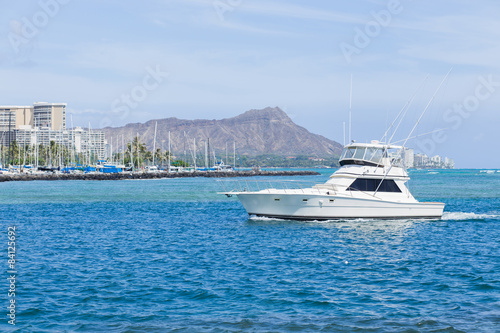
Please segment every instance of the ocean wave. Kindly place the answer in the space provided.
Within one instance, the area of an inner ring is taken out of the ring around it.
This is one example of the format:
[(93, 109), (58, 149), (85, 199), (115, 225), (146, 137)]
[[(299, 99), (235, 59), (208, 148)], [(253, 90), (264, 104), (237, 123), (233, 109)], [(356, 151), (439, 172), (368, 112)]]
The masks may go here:
[(445, 212), (442, 217), (442, 220), (459, 220), (457, 221), (466, 220), (477, 220), (492, 219), (496, 219), (500, 217), (500, 215), (488, 214), (478, 214), (474, 213), (458, 212)]

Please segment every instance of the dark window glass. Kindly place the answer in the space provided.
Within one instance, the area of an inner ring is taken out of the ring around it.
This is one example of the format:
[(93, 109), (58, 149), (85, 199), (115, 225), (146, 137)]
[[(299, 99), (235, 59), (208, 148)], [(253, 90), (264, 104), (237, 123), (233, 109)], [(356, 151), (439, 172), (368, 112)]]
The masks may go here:
[[(354, 191), (359, 190), (357, 191), (375, 192), (378, 187), (378, 192), (401, 192), (400, 188), (397, 185), (394, 180), (389, 180), (373, 179), (369, 179), (357, 178), (347, 189), (347, 191)], [(381, 181), (383, 183), (380, 185)]]

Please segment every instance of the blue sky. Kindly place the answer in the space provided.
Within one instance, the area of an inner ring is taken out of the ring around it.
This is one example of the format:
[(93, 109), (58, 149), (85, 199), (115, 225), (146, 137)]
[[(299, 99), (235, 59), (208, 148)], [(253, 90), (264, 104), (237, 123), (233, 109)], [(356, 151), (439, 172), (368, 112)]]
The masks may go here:
[(279, 106), (298, 124), (318, 134), (343, 143), (343, 122), (348, 120), (350, 80), (353, 76), (352, 113), (352, 138), (361, 141), (379, 139), (398, 112), (416, 94), (395, 139), (406, 137), (449, 69), (454, 68), (426, 112), (415, 133), (419, 135), (439, 129), (446, 130), (412, 140), (407, 144), (430, 155), (438, 154), (455, 158), (458, 167), (499, 168), (500, 157), (490, 145), (499, 143), (500, 65), (500, 4), (496, 1), (409, 1), (300, 1), (222, 0), (108, 1), (49, 0), (18, 2), (0, 0), (0, 44), (1, 104), (31, 104), (36, 101), (68, 102), (68, 122), (85, 126), (90, 122), (94, 128), (110, 124), (115, 126), (167, 117), (220, 119), (234, 116), (250, 109)]

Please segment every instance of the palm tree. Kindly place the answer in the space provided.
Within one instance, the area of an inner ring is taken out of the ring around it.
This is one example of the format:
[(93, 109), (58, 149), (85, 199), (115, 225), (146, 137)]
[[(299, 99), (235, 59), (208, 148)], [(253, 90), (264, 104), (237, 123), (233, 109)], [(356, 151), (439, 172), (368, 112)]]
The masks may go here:
[(8, 163), (11, 164), (18, 164), (19, 154), (20, 151), (17, 143), (15, 140), (11, 142), (8, 151), (9, 159)]
[(164, 159), (164, 156), (163, 156), (160, 148), (157, 148), (154, 155), (154, 159), (156, 164), (162, 164)]
[(151, 152), (146, 150), (143, 154), (141, 154), (143, 157), (144, 161), (147, 161), (149, 165), (150, 162), (152, 162), (153, 158), (153, 156)]
[(133, 166), (139, 168), (143, 163), (144, 157), (147, 151), (146, 146), (146, 144), (141, 142), (140, 141), (139, 137), (135, 137), (132, 141), (132, 142), (127, 145), (128, 155), (130, 155), (130, 151), (132, 151)]

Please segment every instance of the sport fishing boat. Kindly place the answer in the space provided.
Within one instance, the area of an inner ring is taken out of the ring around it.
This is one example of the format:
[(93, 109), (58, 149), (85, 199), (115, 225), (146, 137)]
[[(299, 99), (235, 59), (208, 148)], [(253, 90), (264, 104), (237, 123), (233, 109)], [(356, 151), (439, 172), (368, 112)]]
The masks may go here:
[(383, 219), (419, 218), (430, 219), (438, 219), (442, 217), (444, 207), (444, 203), (432, 202), (419, 202), (412, 195), (406, 185), (409, 177), (404, 164), (404, 147), (372, 141), (371, 143), (353, 143), (346, 145), (339, 160), (340, 168), (332, 174), (327, 182), (306, 188), (292, 189), (281, 189), (271, 188), (255, 191), (225, 192), (227, 196), (236, 195), (243, 205), (249, 215), (276, 218), (304, 220), (354, 219), (358, 218)]
[[(420, 202), (413, 197), (406, 185), (410, 179), (405, 166), (405, 146), (431, 104), (434, 98), (451, 72), (450, 69), (429, 101), (406, 139), (402, 145), (395, 145), (391, 143), (419, 88), (399, 113), (380, 141), (373, 141), (369, 143), (357, 143), (351, 140), (351, 109), (349, 109), (349, 140), (350, 144), (344, 145), (344, 149), (339, 160), (340, 168), (330, 176), (329, 180), (322, 184), (318, 184), (310, 187), (293, 189), (289, 188), (279, 189), (272, 187), (266, 189), (254, 191), (245, 190), (225, 192), (227, 196), (237, 195), (249, 215), (277, 218), (307, 220), (354, 219), (358, 218), (379, 219), (402, 219), (413, 218), (438, 219), (442, 217), (445, 203), (433, 202)], [(352, 76), (351, 78), (351, 99), (352, 97)], [(394, 132), (389, 138), (390, 130)]]

